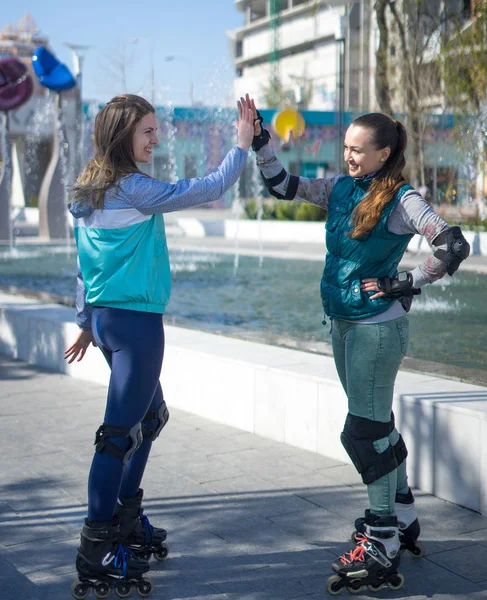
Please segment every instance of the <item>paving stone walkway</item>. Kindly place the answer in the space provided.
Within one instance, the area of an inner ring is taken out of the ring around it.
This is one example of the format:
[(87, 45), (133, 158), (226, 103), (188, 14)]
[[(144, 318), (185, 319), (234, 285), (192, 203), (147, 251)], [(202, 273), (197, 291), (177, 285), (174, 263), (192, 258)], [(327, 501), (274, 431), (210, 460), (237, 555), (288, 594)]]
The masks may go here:
[[(340, 553), (350, 548), (348, 540), (354, 518), (362, 513), (366, 504), (365, 490), (352, 467), (327, 458), (172, 409), (170, 422), (154, 447), (144, 482), (147, 497), (146, 512), (154, 522), (169, 529), (170, 558), (164, 564), (156, 563), (151, 575), (155, 585), (154, 600), (323, 600), (325, 579), (330, 575), (330, 563)], [(0, 357), (0, 600), (58, 600), (71, 598), (70, 587), (75, 577), (74, 562), (80, 527), (86, 511), (86, 483), (92, 455), (94, 432), (102, 421), (106, 388)], [(422, 560), (404, 554), (401, 567), (407, 582), (402, 590), (359, 594), (355, 597), (487, 599), (487, 518), (420, 492), (416, 493), (426, 555)], [(341, 597), (351, 596), (345, 590)]]

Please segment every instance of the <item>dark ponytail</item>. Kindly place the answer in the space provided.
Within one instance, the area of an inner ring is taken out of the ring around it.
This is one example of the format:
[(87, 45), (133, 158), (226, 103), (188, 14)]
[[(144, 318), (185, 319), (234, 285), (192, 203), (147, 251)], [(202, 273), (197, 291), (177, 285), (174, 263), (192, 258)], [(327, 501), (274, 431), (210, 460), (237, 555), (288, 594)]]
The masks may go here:
[(367, 194), (357, 206), (352, 215), (352, 224), (354, 228), (349, 237), (359, 239), (368, 235), (378, 222), (385, 206), (392, 200), (399, 189), (405, 182), (402, 172), (406, 164), (405, 153), (407, 146), (407, 133), (405, 127), (400, 121), (396, 121), (381, 113), (371, 113), (362, 116), (353, 121), (353, 125), (362, 127), (371, 131), (371, 140), (377, 151), (386, 148), (390, 148), (390, 154), (384, 165), (376, 175), (372, 182)]

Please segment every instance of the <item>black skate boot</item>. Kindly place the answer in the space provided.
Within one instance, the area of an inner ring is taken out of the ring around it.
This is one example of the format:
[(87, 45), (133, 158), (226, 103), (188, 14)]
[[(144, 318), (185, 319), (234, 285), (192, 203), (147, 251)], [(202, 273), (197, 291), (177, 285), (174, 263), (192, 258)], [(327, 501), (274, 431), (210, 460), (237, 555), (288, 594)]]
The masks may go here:
[(128, 597), (132, 589), (136, 589), (141, 598), (149, 596), (153, 590), (153, 583), (148, 579), (143, 578), (143, 574), (149, 571), (150, 567), (148, 562), (136, 558), (131, 551), (117, 541), (119, 537), (119, 523), (117, 518), (112, 521), (92, 523), (86, 521), (81, 533), (81, 539), (76, 560), (76, 567), (78, 574), (78, 581), (74, 582), (71, 588), (72, 597), (76, 600), (82, 600), (87, 597), (92, 589), (96, 598), (106, 598), (114, 587), (116, 595), (122, 598)]
[(397, 518), (393, 516), (389, 517), (380, 517), (369, 513), (364, 520), (364, 532), (356, 547), (333, 562), (332, 567), (336, 574), (329, 578), (326, 585), (327, 592), (332, 595), (338, 595), (345, 586), (352, 593), (356, 593), (366, 586), (370, 592), (376, 592), (386, 585), (392, 590), (399, 590), (404, 585), (404, 576), (398, 572), (400, 560), (400, 547)]
[(151, 525), (148, 518), (144, 515), (141, 507), (143, 496), (143, 490), (140, 488), (138, 494), (132, 498), (120, 498), (115, 511), (116, 515), (120, 518), (120, 534), (122, 543), (128, 547), (136, 556), (145, 560), (150, 560), (151, 554), (155, 558), (160, 561), (164, 560), (168, 554), (168, 548), (163, 542), (166, 540), (167, 534), (166, 530)]
[[(407, 550), (415, 557), (419, 558), (424, 556), (424, 551), (421, 545), (417, 543), (420, 533), (420, 527), (417, 513), (414, 504), (414, 498), (410, 488), (407, 494), (396, 494), (395, 503), (394, 507), (399, 526), (399, 537), (401, 544), (401, 551)], [(363, 516), (355, 521), (355, 530), (351, 536), (352, 542), (357, 543), (359, 538), (364, 532), (364, 520)], [(367, 508), (365, 514), (366, 518), (370, 512)]]

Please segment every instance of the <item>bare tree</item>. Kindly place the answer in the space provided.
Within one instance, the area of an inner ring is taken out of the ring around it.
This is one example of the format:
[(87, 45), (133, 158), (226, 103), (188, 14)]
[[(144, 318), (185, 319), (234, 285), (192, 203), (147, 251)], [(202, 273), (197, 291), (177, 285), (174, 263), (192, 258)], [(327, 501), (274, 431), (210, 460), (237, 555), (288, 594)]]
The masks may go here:
[(374, 7), (380, 36), (379, 46), (376, 55), (377, 64), (376, 77), (376, 93), (381, 110), (389, 114), (404, 113), (410, 139), (409, 170), (413, 185), (426, 185), (424, 158), (424, 136), (428, 121), (428, 115), (433, 109), (437, 113), (444, 110), (440, 64), (441, 33), (446, 23), (453, 15), (449, 15), (439, 1), (425, 0), (376, 0)]
[(476, 3), (473, 8), (471, 18), (466, 22), (459, 21), (453, 24), (448, 35), (444, 36), (442, 48), (443, 76), (446, 97), (449, 105), (457, 114), (459, 138), (465, 152), (471, 159), (475, 166), (476, 186), (476, 193), (479, 209), (483, 208), (484, 182), (487, 141), (487, 3), (483, 1)]
[(376, 96), (381, 111), (392, 116), (393, 114), (391, 99), (391, 92), (389, 82), (389, 34), (386, 14), (386, 10), (389, 4), (388, 0), (376, 0), (374, 5), (379, 33), (379, 45), (376, 54), (376, 70), (375, 74), (376, 86)]
[(99, 70), (95, 76), (95, 80), (100, 90), (100, 92), (107, 96), (113, 96), (119, 94), (129, 92), (129, 86), (130, 70), (134, 63), (136, 48), (132, 40), (127, 41), (121, 42), (101, 55), (98, 66)]

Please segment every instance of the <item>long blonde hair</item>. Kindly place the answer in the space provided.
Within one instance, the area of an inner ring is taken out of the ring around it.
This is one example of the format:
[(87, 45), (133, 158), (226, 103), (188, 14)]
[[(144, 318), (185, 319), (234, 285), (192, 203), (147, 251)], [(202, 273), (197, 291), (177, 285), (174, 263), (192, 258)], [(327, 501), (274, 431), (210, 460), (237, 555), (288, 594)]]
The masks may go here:
[(357, 118), (353, 121), (353, 125), (362, 127), (371, 131), (371, 142), (378, 151), (390, 147), (390, 154), (384, 165), (374, 178), (367, 193), (353, 211), (351, 219), (353, 231), (349, 234), (351, 238), (358, 239), (366, 237), (378, 222), (385, 207), (394, 197), (396, 193), (405, 182), (402, 172), (406, 164), (405, 155), (407, 144), (407, 134), (402, 122), (396, 121), (381, 113), (370, 113)]
[(113, 97), (98, 114), (95, 121), (94, 132), (95, 155), (88, 162), (72, 188), (72, 196), (71, 200), (87, 202), (94, 208), (103, 208), (105, 194), (108, 189), (117, 184), (122, 177), (135, 173), (142, 173), (136, 166), (132, 148), (132, 141), (134, 132), (137, 125), (144, 116), (155, 111), (152, 105), (139, 95), (125, 94)]

